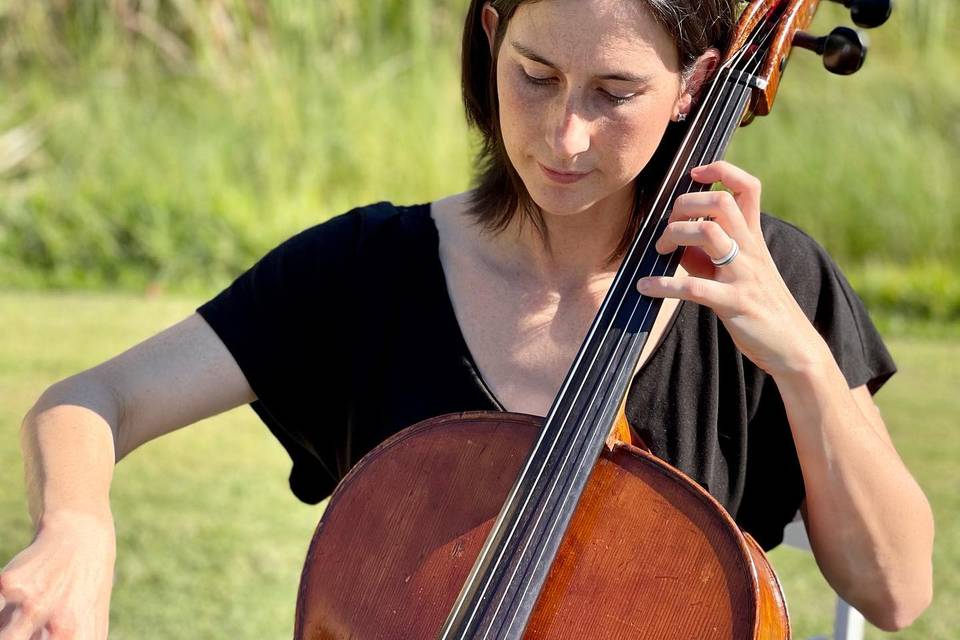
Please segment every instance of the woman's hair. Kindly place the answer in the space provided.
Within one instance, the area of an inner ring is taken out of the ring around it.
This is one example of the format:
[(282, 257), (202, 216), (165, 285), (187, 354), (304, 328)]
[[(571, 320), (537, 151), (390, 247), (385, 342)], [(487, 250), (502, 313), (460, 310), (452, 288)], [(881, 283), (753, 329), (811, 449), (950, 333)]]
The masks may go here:
[[(499, 15), (492, 55), (481, 17), (485, 0), (472, 0), (465, 22), (462, 47), (462, 94), (468, 122), (481, 133), (481, 145), (476, 161), (474, 188), (468, 211), (487, 231), (498, 232), (504, 230), (515, 215), (523, 216), (521, 221), (533, 224), (547, 245), (549, 241), (542, 215), (507, 156), (500, 128), (496, 73), (496, 61), (509, 22), (520, 5), (541, 0), (490, 0)], [(696, 60), (712, 46), (724, 51), (735, 24), (736, 0), (628, 0), (642, 3), (649, 13), (675, 41), (684, 73), (688, 72)], [(685, 129), (683, 125), (673, 124), (667, 131), (654, 156), (635, 180), (635, 200), (629, 223), (620, 244), (610, 257), (612, 262), (625, 253), (638, 230), (645, 210), (653, 203), (648, 201), (664, 176)]]

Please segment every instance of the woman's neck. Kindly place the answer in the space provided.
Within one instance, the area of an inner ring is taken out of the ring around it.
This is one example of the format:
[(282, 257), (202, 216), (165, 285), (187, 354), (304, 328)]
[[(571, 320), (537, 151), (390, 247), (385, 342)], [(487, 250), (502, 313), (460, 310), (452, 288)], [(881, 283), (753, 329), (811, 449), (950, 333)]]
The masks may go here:
[(610, 258), (620, 243), (629, 222), (633, 194), (626, 194), (630, 197), (612, 196), (579, 213), (558, 215), (543, 210), (542, 215), (549, 242), (545, 242), (539, 231), (529, 222), (516, 215), (505, 230), (498, 234), (483, 234), (488, 256), (497, 268), (528, 282), (559, 291), (573, 289), (578, 289), (611, 275), (619, 264), (610, 262)]

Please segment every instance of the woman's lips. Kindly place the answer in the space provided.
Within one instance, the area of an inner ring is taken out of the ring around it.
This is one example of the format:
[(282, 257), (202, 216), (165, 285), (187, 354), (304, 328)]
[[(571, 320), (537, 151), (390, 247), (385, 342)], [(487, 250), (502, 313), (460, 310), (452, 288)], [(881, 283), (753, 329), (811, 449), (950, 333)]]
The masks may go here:
[(576, 182), (586, 177), (591, 172), (585, 172), (581, 173), (556, 171), (548, 168), (538, 162), (538, 164), (546, 176), (557, 183), (568, 184)]

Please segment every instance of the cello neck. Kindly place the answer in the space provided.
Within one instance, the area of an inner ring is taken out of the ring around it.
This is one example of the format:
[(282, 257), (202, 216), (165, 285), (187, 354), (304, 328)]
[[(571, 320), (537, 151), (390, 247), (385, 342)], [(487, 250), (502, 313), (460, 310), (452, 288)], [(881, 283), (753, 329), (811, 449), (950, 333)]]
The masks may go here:
[(745, 120), (754, 90), (763, 86), (757, 78), (771, 27), (760, 23), (744, 46), (718, 69), (691, 120), (652, 203), (547, 416), (543, 431), (530, 453), (441, 632), (439, 638), (521, 638), (583, 490), (616, 419), (619, 407), (663, 301), (638, 294), (635, 284), (640, 277), (674, 275), (682, 254), (659, 255), (653, 245), (666, 226), (672, 204), (679, 195), (710, 188), (691, 179), (690, 169), (722, 158), (734, 131)]

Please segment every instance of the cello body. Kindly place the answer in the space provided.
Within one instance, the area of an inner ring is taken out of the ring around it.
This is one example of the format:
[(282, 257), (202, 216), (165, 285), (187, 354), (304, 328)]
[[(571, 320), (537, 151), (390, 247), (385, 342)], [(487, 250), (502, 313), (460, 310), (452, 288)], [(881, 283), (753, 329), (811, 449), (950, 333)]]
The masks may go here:
[[(359, 638), (405, 639), (436, 638), (541, 428), (543, 419), (521, 414), (481, 412), (439, 416), (405, 429), (365, 456), (338, 486), (311, 542), (298, 594), (295, 638), (307, 640)], [(534, 639), (696, 639), (789, 638), (789, 624), (779, 583), (758, 545), (740, 531), (718, 502), (691, 480), (651, 454), (623, 442), (604, 449), (575, 512), (523, 637)]]

